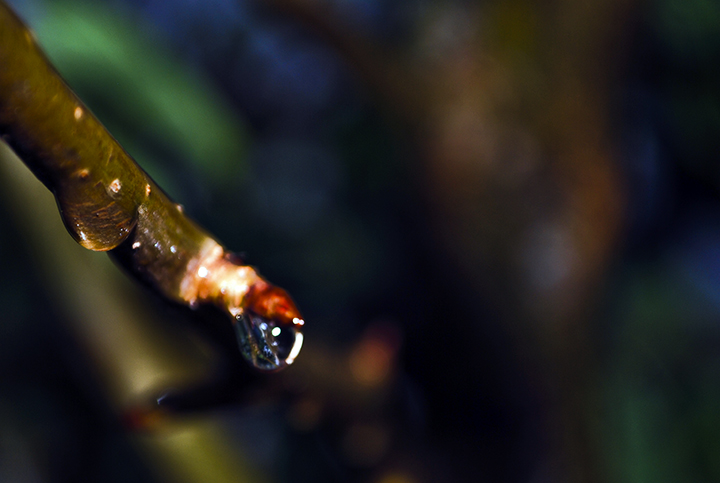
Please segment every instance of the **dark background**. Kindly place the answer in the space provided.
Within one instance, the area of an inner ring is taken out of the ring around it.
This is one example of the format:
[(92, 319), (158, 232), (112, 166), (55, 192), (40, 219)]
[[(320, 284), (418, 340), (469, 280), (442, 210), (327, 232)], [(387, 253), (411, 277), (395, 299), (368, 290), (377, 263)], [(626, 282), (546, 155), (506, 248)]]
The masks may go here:
[[(306, 345), (296, 364), (280, 374), (257, 377), (239, 360), (230, 327), (210, 309), (193, 313), (165, 304), (139, 287), (131, 295), (179, 352), (201, 353), (205, 371), (184, 386), (161, 384), (127, 395), (106, 368), (122, 369), (137, 356), (120, 343), (112, 354), (100, 348), (58, 286), (85, 279), (73, 259), (60, 257), (56, 273), (73, 273), (63, 281), (42, 269), (57, 239), (41, 237), (27, 227), (35, 222), (7, 197), (0, 209), (0, 304), (0, 481), (37, 482), (104, 481), (363, 481), (389, 483), (452, 481), (531, 482), (703, 482), (720, 480), (720, 170), (720, 2), (712, 0), (597, 1), (289, 0), (128, 0), (82, 1), (16, 0), (11, 3), (31, 27), (61, 74), (144, 169), (196, 220), (293, 296), (306, 317)], [(195, 431), (212, 423), (212, 452), (197, 442), (154, 453), (182, 431)], [(138, 423), (127, 415), (171, 389), (162, 421)], [(236, 471), (213, 471), (234, 459), (244, 461)], [(99, 327), (106, 323), (103, 310), (90, 310)]]

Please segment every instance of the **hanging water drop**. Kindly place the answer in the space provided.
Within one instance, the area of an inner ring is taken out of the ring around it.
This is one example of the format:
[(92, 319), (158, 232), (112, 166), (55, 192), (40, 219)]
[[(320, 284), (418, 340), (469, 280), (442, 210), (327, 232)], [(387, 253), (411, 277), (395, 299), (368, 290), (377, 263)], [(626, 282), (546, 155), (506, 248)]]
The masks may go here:
[(285, 290), (267, 283), (263, 279), (254, 283), (245, 294), (243, 306), (235, 310), (229, 310), (231, 314), (235, 314), (235, 328), (242, 354), (251, 365), (263, 370), (277, 370), (292, 364), (302, 348), (303, 336), (301, 332), (304, 321), (293, 301)]
[(261, 316), (251, 311), (242, 311), (236, 318), (235, 328), (242, 354), (251, 365), (262, 370), (277, 370), (293, 363), (302, 346), (303, 336), (299, 329), (298, 324), (288, 324), (282, 323), (277, 319), (272, 319)]

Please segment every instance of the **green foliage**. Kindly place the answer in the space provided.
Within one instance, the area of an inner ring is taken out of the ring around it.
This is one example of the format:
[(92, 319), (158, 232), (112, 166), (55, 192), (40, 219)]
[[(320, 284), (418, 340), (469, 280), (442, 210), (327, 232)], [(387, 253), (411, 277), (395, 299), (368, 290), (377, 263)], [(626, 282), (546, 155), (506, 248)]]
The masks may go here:
[(671, 266), (661, 270), (644, 267), (628, 272), (619, 283), (624, 294), (618, 307), (622, 322), (604, 380), (603, 414), (606, 424), (597, 430), (606, 438), (604, 446), (607, 457), (607, 480), (628, 483), (695, 481), (699, 482), (716, 480), (720, 475), (715, 451), (720, 443), (720, 419), (717, 415), (719, 360), (713, 351), (704, 349), (702, 340), (703, 324), (712, 313), (712, 301), (699, 294), (688, 282), (688, 277)]
[[(176, 60), (172, 52), (147, 29), (142, 19), (122, 16), (100, 4), (87, 4), (82, 9), (71, 8), (63, 2), (47, 4), (48, 12), (33, 25), (42, 47), (64, 77), (143, 167), (173, 196), (178, 196), (177, 189), (172, 186), (171, 167), (162, 168), (163, 159), (185, 162), (207, 179), (207, 185), (220, 186), (241, 182), (246, 172), (245, 153), (247, 138), (245, 125), (229, 107), (228, 102), (214, 87), (211, 80)], [(128, 126), (135, 126), (138, 132), (128, 132)]]

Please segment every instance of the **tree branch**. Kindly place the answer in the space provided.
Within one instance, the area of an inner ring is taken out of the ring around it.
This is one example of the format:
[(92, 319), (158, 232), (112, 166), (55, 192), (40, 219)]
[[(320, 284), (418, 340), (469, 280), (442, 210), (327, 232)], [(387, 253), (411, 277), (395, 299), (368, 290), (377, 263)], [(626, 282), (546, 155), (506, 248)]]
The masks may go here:
[(123, 149), (99, 121), (65, 83), (40, 50), (32, 34), (7, 6), (0, 2), (0, 135), (55, 196), (66, 228), (79, 244), (91, 250), (106, 251), (134, 277), (148, 284), (170, 300), (194, 307), (203, 303), (212, 303), (224, 310), (234, 321), (243, 354), (254, 366), (265, 369), (278, 369), (293, 361), (302, 344), (300, 328), (304, 323), (296, 307), (286, 292), (263, 279), (252, 266), (241, 265), (239, 260), (184, 214), (181, 206), (173, 203)]

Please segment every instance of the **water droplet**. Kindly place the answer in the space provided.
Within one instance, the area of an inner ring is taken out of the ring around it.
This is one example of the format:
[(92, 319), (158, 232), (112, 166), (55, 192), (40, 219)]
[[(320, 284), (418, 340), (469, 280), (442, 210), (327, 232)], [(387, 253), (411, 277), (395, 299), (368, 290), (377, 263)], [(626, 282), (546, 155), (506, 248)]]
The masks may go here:
[(112, 192), (116, 194), (119, 193), (120, 189), (121, 189), (122, 185), (119, 179), (115, 179), (110, 183), (109, 188)]
[(298, 327), (294, 325), (283, 324), (275, 320), (266, 318), (249, 311), (244, 311), (235, 317), (238, 323), (234, 324), (241, 351), (250, 364), (259, 369), (266, 370), (277, 370), (293, 363), (302, 346), (303, 336)]

